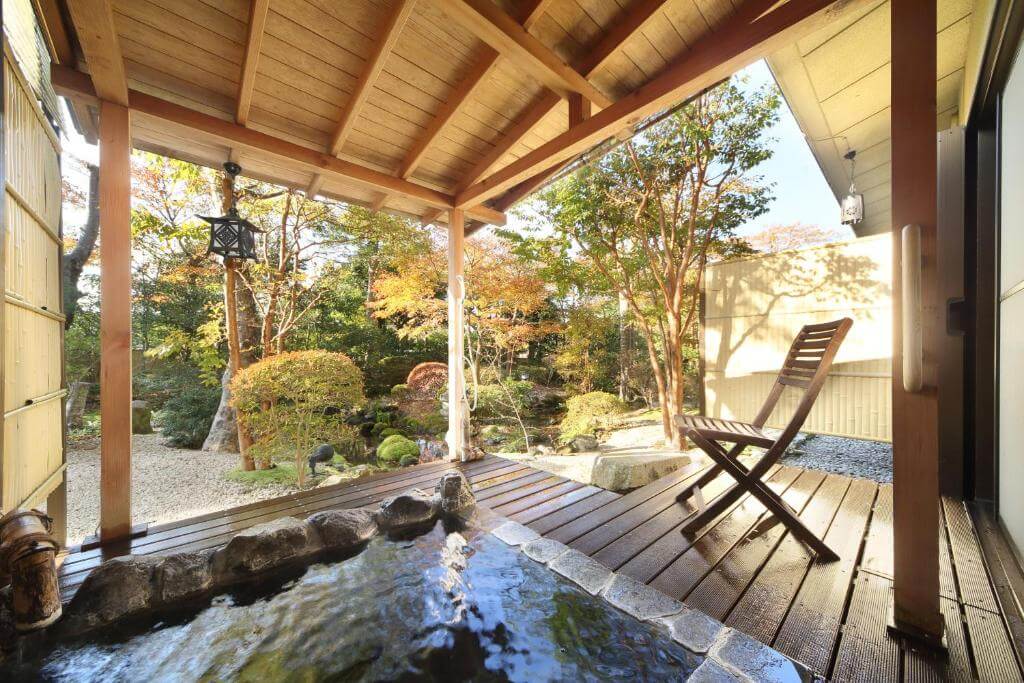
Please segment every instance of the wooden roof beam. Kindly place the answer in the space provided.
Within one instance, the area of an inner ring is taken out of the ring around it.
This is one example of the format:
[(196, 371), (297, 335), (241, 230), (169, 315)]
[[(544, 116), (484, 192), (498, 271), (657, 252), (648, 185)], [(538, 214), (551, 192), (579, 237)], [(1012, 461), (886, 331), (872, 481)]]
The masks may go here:
[[(614, 104), (470, 187), (457, 193), (456, 206), (474, 205), (497, 196), (518, 184), (556, 165), (569, 160), (627, 127), (637, 124), (647, 117), (708, 88), (752, 62), (863, 6), (868, 0), (790, 0), (760, 15), (745, 10), (745, 6), (717, 29), (702, 38), (691, 50), (665, 69), (662, 74)], [(747, 0), (760, 4), (762, 0)]]
[[(433, 208), (447, 210), (452, 207), (454, 198), (448, 194), (308, 148), (298, 144), (209, 115), (145, 93), (130, 90), (127, 94), (130, 110), (161, 122), (185, 128), (217, 144), (243, 151), (247, 150), (294, 163), (306, 170), (379, 192), (410, 198)], [(52, 65), (51, 79), (58, 94), (96, 100), (97, 94), (89, 75), (60, 65)], [(475, 219), (498, 225), (506, 223), (504, 214), (482, 205), (467, 209), (467, 213)]]
[(128, 88), (124, 62), (117, 31), (114, 23), (112, 6), (110, 0), (67, 0), (67, 6), (91, 75), (96, 95), (99, 99), (116, 103), (124, 106), (128, 104)]
[[(646, 23), (664, 4), (666, 0), (636, 0), (613, 24), (612, 28), (601, 39), (575, 66), (578, 71), (588, 78), (606, 63), (609, 58), (619, 50), (625, 42), (642, 29)], [(546, 116), (557, 106), (560, 100), (554, 93), (544, 93), (521, 119), (515, 122), (494, 147), (478, 161), (456, 189), (458, 193), (479, 181)]]
[(380, 37), (367, 61), (350, 97), (344, 108), (337, 128), (333, 136), (329, 149), (332, 155), (337, 156), (342, 149), (383, 68), (385, 61), (391, 52), (415, 5), (416, 0), (399, 0), (394, 10), (384, 21), (376, 35)]
[(256, 76), (257, 66), (261, 48), (270, 0), (252, 0), (250, 11), (245, 53), (240, 75), (236, 109), (236, 122), (241, 125), (247, 125), (251, 106)]
[(532, 74), (549, 88), (564, 98), (575, 92), (583, 95), (600, 107), (608, 107), (613, 101), (583, 76), (565, 63), (551, 50), (528, 32), (522, 26), (490, 0), (453, 0), (443, 4), (444, 11), (496, 51), (521, 68)]
[[(463, 105), (490, 76), (499, 62), (500, 54), (489, 46), (484, 46), (482, 54), (477, 58), (467, 74), (459, 83), (406, 155), (399, 169), (399, 176), (408, 179), (423, 160), (426, 152), (435, 142)], [(528, 0), (520, 10), (517, 17), (524, 29), (528, 29), (541, 17), (552, 0)]]

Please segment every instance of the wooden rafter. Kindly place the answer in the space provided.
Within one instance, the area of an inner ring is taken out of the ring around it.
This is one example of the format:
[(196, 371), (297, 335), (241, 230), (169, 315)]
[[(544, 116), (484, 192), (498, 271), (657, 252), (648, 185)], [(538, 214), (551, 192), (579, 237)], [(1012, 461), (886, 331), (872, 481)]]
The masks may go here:
[(379, 39), (369, 57), (350, 97), (343, 110), (329, 148), (331, 155), (338, 155), (352, 131), (354, 124), (367, 100), (388, 56), (392, 50), (415, 5), (416, 0), (399, 0), (394, 10), (385, 20), (377, 34)]
[(236, 103), (236, 122), (241, 125), (247, 125), (252, 101), (258, 63), (270, 1), (271, 0), (252, 0), (250, 10), (245, 53), (240, 76), (238, 93)]
[(454, 0), (443, 4), (444, 11), (499, 53), (511, 60), (514, 64), (532, 74), (549, 88), (564, 98), (573, 93), (580, 93), (600, 107), (607, 107), (613, 102), (610, 98), (557, 56), (554, 52), (525, 30), (516, 20), (505, 13), (490, 0)]
[(124, 62), (119, 39), (114, 22), (112, 6), (110, 0), (68, 0), (67, 6), (89, 68), (96, 94), (102, 100), (110, 101), (123, 106), (128, 104), (128, 88)]
[(547, 169), (574, 157), (625, 128), (726, 78), (751, 62), (797, 39), (809, 31), (822, 26), (862, 6), (866, 0), (841, 1), (833, 4), (832, 0), (790, 0), (752, 19), (749, 12), (739, 12), (718, 29), (707, 35), (659, 76), (609, 107), (456, 195), (456, 206), (476, 204), (494, 197)]
[[(612, 29), (574, 66), (584, 77), (589, 77), (606, 63), (609, 58), (630, 38), (637, 33), (663, 4), (666, 0), (636, 0), (614, 23)], [(543, 93), (525, 114), (506, 131), (499, 142), (475, 164), (473, 168), (459, 184), (457, 191), (462, 191), (478, 182), (547, 115), (558, 105), (560, 98), (552, 93)]]
[[(404, 196), (435, 208), (447, 210), (452, 207), (453, 199), (451, 195), (337, 158), (295, 143), (215, 117), (145, 93), (129, 90), (128, 95), (129, 106), (132, 111), (171, 125), (183, 127), (215, 143), (235, 149), (255, 151), (296, 164), (304, 169), (378, 192)], [(96, 100), (96, 92), (88, 74), (55, 64), (51, 69), (51, 80), (58, 94)], [(486, 206), (473, 206), (466, 213), (475, 219), (498, 225), (505, 224), (505, 215)]]

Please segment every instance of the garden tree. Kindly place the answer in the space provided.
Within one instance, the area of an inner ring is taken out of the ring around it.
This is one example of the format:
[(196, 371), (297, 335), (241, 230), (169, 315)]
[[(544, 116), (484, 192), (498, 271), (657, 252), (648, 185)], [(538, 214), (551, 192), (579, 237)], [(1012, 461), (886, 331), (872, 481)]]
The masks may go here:
[(658, 391), (665, 437), (677, 448), (683, 442), (671, 419), (683, 409), (685, 347), (693, 343), (701, 278), (708, 260), (729, 255), (743, 246), (732, 238), (735, 228), (764, 212), (771, 198), (769, 188), (751, 170), (771, 155), (770, 142), (763, 133), (776, 121), (780, 98), (774, 89), (744, 90), (732, 79), (684, 104), (631, 142), (551, 186), (539, 196), (538, 209), (551, 226), (555, 253), (571, 254), (598, 273), (609, 288), (623, 297), (643, 338)]
[(232, 403), (245, 427), (255, 439), (252, 451), (264, 467), (275, 457), (290, 457), (294, 459), (299, 485), (305, 484), (305, 462), (316, 445), (326, 442), (341, 447), (341, 441), (355, 438), (354, 430), (344, 423), (349, 414), (363, 403), (363, 375), (346, 354), (323, 351), (298, 351), (273, 355), (239, 371), (231, 385)]
[(88, 194), (84, 194), (66, 181), (62, 183), (63, 189), (63, 201), (69, 204), (86, 210), (86, 219), (75, 239), (74, 246), (63, 255), (62, 269), (63, 300), (65, 319), (65, 331), (70, 328), (78, 311), (78, 302), (82, 295), (78, 285), (85, 266), (92, 256), (99, 234), (99, 168), (95, 165), (77, 161), (75, 162), (84, 167), (89, 177)]
[(575, 393), (584, 394), (600, 389), (607, 390), (614, 386), (616, 375), (616, 358), (619, 343), (618, 316), (613, 302), (604, 297), (578, 304), (568, 311), (566, 323), (562, 329), (561, 340), (554, 358), (554, 368), (567, 382), (567, 387)]
[[(465, 265), (466, 356), (473, 386), (479, 387), (481, 369), (493, 363), (503, 376), (511, 372), (517, 354), (538, 339), (553, 332), (556, 326), (538, 315), (547, 304), (549, 289), (533, 264), (519, 257), (504, 239), (480, 236), (466, 242)], [(375, 316), (396, 323), (400, 337), (423, 338), (444, 333), (447, 322), (446, 287), (446, 254), (440, 244), (426, 252), (395, 261), (393, 271), (379, 277), (374, 284), (374, 296), (369, 305)]]
[(759, 252), (776, 253), (789, 250), (818, 246), (843, 239), (852, 236), (851, 231), (804, 224), (798, 222), (790, 224), (779, 224), (770, 226), (755, 234), (744, 238), (752, 249)]

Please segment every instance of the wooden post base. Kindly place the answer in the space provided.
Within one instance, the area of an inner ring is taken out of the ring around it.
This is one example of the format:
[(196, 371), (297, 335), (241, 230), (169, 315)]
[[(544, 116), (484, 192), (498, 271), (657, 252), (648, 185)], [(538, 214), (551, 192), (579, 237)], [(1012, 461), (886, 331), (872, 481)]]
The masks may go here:
[(940, 633), (936, 634), (925, 631), (905, 622), (898, 620), (895, 615), (894, 592), (891, 588), (889, 594), (887, 614), (887, 633), (891, 638), (904, 641), (925, 649), (940, 656), (948, 656), (948, 649), (944, 625)]

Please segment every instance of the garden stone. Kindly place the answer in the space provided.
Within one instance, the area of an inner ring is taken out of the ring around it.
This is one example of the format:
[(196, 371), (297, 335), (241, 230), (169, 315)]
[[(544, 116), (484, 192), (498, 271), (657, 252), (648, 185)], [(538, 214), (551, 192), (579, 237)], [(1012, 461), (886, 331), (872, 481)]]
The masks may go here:
[(609, 583), (603, 589), (602, 594), (611, 604), (639, 620), (648, 620), (671, 615), (679, 613), (683, 608), (683, 604), (660, 591), (630, 577), (623, 575), (615, 575)]
[(574, 452), (585, 452), (598, 450), (599, 444), (595, 436), (585, 434), (574, 437), (571, 442), (571, 447)]
[(546, 564), (568, 550), (567, 546), (555, 540), (546, 538), (540, 538), (522, 545), (522, 550), (527, 556), (536, 561)]
[(592, 595), (597, 595), (612, 577), (612, 571), (583, 553), (573, 549), (569, 549), (550, 562), (548, 566), (553, 570), (577, 584)]
[(723, 624), (700, 611), (685, 607), (681, 613), (663, 618), (660, 621), (667, 626), (674, 640), (696, 654), (705, 654), (711, 647), (725, 628)]
[(215, 564), (217, 568), (224, 572), (256, 573), (275, 568), (296, 559), (313, 553), (321, 549), (321, 543), (314, 528), (302, 520), (291, 517), (283, 517), (276, 520), (255, 526), (241, 532), (231, 539), (225, 547), (217, 553)]
[(72, 633), (79, 633), (111, 623), (122, 618), (142, 613), (152, 607), (155, 601), (155, 580), (157, 572), (166, 559), (161, 557), (128, 555), (106, 561), (90, 573), (79, 588), (67, 609), (63, 622), (66, 628)]
[(422, 491), (414, 488), (396, 496), (386, 499), (381, 503), (376, 515), (377, 524), (382, 530), (387, 531), (413, 525), (426, 523), (435, 517), (436, 509), (433, 499)]
[(757, 640), (728, 627), (720, 635), (708, 653), (708, 657), (715, 660), (733, 673), (738, 674), (742, 680), (757, 681), (761, 683), (791, 683), (814, 680), (808, 671), (780, 653)]
[(134, 400), (131, 402), (132, 424), (132, 434), (152, 434), (153, 430), (151, 422), (152, 418), (152, 412), (149, 408), (146, 401), (142, 400)]
[(516, 522), (509, 521), (494, 529), (491, 533), (508, 545), (517, 546), (540, 538), (540, 534), (533, 530)]
[(329, 510), (317, 513), (308, 518), (307, 522), (316, 529), (326, 549), (333, 550), (347, 550), (355, 547), (373, 537), (377, 531), (377, 526), (372, 513), (364, 509), (347, 509), (345, 510)]
[(159, 574), (159, 587), (158, 592), (160, 601), (167, 603), (198, 597), (212, 588), (212, 559), (216, 550), (209, 550), (192, 553), (181, 553), (164, 557)]
[(461, 513), (474, 507), (476, 503), (475, 498), (471, 490), (470, 484), (464, 474), (459, 471), (453, 471), (443, 474), (435, 490), (439, 497), (439, 505), (442, 512), (449, 515)]

